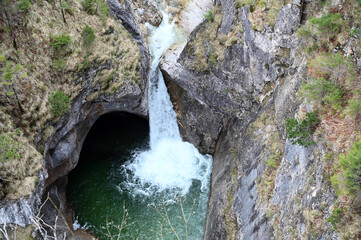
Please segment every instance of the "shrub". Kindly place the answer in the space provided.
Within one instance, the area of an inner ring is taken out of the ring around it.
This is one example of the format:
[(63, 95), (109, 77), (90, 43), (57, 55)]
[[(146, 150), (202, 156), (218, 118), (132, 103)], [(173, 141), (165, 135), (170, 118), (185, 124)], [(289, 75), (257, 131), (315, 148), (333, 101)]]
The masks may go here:
[(280, 153), (278, 151), (277, 153), (271, 156), (270, 158), (265, 161), (268, 167), (274, 168), (274, 169), (278, 168), (279, 165), (282, 157)]
[(320, 32), (329, 33), (333, 33), (338, 32), (343, 24), (343, 20), (341, 15), (338, 13), (329, 13), (331, 14), (326, 14), (319, 18), (313, 18), (315, 17), (310, 18), (309, 22), (317, 28)]
[(108, 17), (109, 11), (110, 10), (108, 5), (107, 4), (106, 0), (105, 1), (103, 0), (98, 0), (98, 13), (100, 17), (103, 21)]
[(0, 68), (0, 86), (2, 85), (6, 93), (6, 95), (10, 96), (14, 94), (14, 89), (13, 87), (14, 83), (14, 79), (17, 77), (23, 78), (27, 76), (27, 72), (22, 72), (23, 66), (19, 64), (15, 64), (14, 62), (10, 61), (6, 61), (4, 68)]
[(301, 86), (300, 94), (308, 99), (313, 100), (317, 100), (321, 101), (322, 104), (327, 104), (334, 108), (336, 110), (341, 110), (342, 108), (342, 103), (341, 101), (345, 91), (341, 89), (340, 88), (339, 86), (334, 84), (329, 81), (328, 81), (321, 77), (315, 80), (310, 81), (306, 83)]
[(70, 43), (71, 37), (67, 35), (63, 33), (63, 34), (51, 37), (50, 46), (54, 48), (56, 51), (60, 51), (65, 49)]
[(97, 10), (96, 5), (96, 0), (83, 0), (81, 3), (82, 6), (85, 12), (91, 15), (97, 14), (96, 13)]
[(10, 135), (4, 134), (0, 134), (0, 162), (4, 162), (17, 159), (20, 158), (20, 152), (19, 143), (13, 139), (11, 133)]
[(70, 108), (70, 101), (69, 97), (65, 95), (63, 91), (58, 90), (50, 95), (49, 97), (49, 101), (51, 105), (50, 110), (51, 113), (56, 117), (57, 117), (68, 111)]
[(87, 25), (87, 26), (84, 27), (81, 34), (83, 42), (83, 46), (86, 48), (90, 48), (90, 47), (94, 41), (95, 37), (95, 35), (93, 29)]
[(339, 162), (343, 170), (342, 174), (344, 178), (344, 187), (341, 191), (352, 197), (359, 195), (361, 192), (361, 140), (354, 143), (354, 144), (347, 155), (341, 154), (339, 158)]
[(354, 119), (355, 119), (359, 116), (361, 115), (361, 101), (357, 99), (352, 99), (348, 101), (348, 108), (347, 113)]
[(59, 71), (63, 70), (66, 63), (65, 60), (61, 59), (54, 59), (51, 66), (56, 70)]
[(73, 7), (72, 6), (69, 1), (70, 0), (63, 0), (62, 3), (62, 8), (64, 11), (70, 15), (73, 15), (74, 13)]
[(291, 140), (292, 144), (298, 144), (305, 147), (309, 146), (314, 143), (311, 139), (313, 133), (319, 121), (316, 116), (315, 112), (310, 112), (306, 114), (306, 118), (301, 121), (298, 120), (294, 118), (290, 118), (286, 120), (286, 131), (288, 136)]
[(340, 84), (340, 85), (350, 89), (350, 90), (354, 89), (354, 85), (358, 83), (355, 80), (357, 76), (357, 67), (355, 63), (349, 59), (345, 57), (340, 53), (323, 53), (322, 54), (318, 54), (315, 58), (310, 61), (308, 66), (309, 72), (310, 77), (314, 78), (324, 77), (329, 80), (335, 84)]
[(213, 23), (215, 16), (215, 10), (209, 10), (207, 14), (204, 15), (204, 16), (208, 21), (212, 21)]
[(334, 208), (336, 209), (333, 209), (331, 214), (328, 218), (327, 221), (331, 223), (332, 224), (334, 228), (336, 228), (336, 224), (340, 222), (340, 218), (342, 217), (342, 210), (338, 208)]
[(31, 5), (31, 4), (30, 0), (21, 0), (17, 2), (17, 8), (22, 12), (27, 11)]

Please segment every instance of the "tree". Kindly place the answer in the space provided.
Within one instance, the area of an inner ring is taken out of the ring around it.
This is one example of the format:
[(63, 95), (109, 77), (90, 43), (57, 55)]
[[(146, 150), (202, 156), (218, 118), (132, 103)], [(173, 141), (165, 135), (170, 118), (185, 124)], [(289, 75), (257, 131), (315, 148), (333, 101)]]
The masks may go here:
[(20, 112), (20, 117), (24, 110), (18, 96), (17, 91), (15, 87), (15, 80), (18, 78), (23, 78), (27, 76), (27, 73), (23, 71), (23, 66), (19, 64), (15, 64), (14, 62), (10, 61), (6, 61), (5, 64), (0, 62), (0, 66), (3, 65), (3, 66), (0, 70), (0, 81), (1, 92), (8, 98), (14, 95), (15, 95)]
[(5, 17), (7, 23), (8, 29), (9, 27), (10, 36), (12, 39), (13, 43), (13, 47), (16, 49), (18, 49), (18, 45), (16, 39), (16, 37), (13, 30), (12, 23), (11, 19), (10, 18), (9, 12), (12, 11), (10, 3), (10, 1), (6, 0), (0, 0), (0, 6)]
[(70, 101), (69, 97), (65, 95), (65, 93), (59, 90), (56, 90), (58, 91), (52, 93), (49, 97), (49, 101), (51, 105), (50, 112), (56, 117), (57, 117), (68, 111), (70, 108)]
[(61, 12), (62, 14), (63, 21), (66, 25), (66, 21), (64, 12), (64, 8), (62, 0), (59, 0)]

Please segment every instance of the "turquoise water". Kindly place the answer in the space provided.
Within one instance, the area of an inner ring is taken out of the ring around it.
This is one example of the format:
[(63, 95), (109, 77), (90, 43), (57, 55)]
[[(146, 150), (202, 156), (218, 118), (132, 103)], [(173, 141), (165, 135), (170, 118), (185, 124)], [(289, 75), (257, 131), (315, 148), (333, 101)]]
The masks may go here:
[(108, 228), (115, 240), (119, 231), (115, 226), (121, 226), (125, 210), (127, 211), (126, 227), (121, 230), (122, 239), (188, 239), (202, 239), (208, 198), (208, 191), (201, 191), (201, 182), (197, 180), (193, 181), (192, 185), (187, 195), (182, 196), (173, 193), (169, 195), (166, 191), (152, 193), (148, 196), (134, 193), (134, 188), (130, 188), (124, 175), (124, 163), (131, 160), (135, 152), (149, 149), (149, 129), (147, 121), (134, 115), (118, 113), (102, 116), (93, 126), (83, 146), (78, 166), (69, 175), (68, 190), (67, 188), (68, 197), (74, 209), (80, 225), (85, 226), (101, 239), (111, 239), (105, 227), (108, 221)]

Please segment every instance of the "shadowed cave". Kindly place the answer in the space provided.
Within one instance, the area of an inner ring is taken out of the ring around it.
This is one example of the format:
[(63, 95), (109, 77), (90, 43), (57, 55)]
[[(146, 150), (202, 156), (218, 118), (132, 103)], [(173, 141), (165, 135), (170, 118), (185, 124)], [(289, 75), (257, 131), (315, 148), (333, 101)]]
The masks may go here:
[(67, 196), (68, 202), (75, 212), (75, 222), (90, 229), (94, 233), (100, 237), (104, 237), (103, 227), (107, 221), (112, 221), (116, 224), (122, 224), (117, 220), (121, 220), (123, 212), (123, 202), (126, 201), (118, 192), (119, 184), (124, 180), (119, 171), (122, 164), (130, 158), (135, 149), (147, 149), (149, 140), (149, 128), (147, 120), (136, 115), (123, 112), (114, 112), (103, 115), (94, 123), (87, 136), (82, 147), (77, 167), (69, 173), (68, 177)]

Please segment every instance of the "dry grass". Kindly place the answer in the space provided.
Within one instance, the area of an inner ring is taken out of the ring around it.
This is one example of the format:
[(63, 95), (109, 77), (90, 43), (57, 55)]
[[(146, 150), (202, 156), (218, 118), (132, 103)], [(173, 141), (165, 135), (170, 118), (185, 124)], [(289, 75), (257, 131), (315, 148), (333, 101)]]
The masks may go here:
[(245, 5), (250, 5), (251, 13), (250, 11), (249, 17), (252, 27), (255, 31), (262, 31), (264, 30), (264, 26), (265, 24), (273, 27), (275, 24), (277, 20), (279, 12), (282, 8), (285, 5), (292, 2), (293, 1), (285, 0), (269, 0), (251, 1), (247, 0), (249, 1), (240, 1), (240, 6)]
[(209, 21), (204, 25), (204, 29), (198, 32), (195, 39), (191, 40), (189, 44), (190, 48), (190, 53), (195, 56), (196, 60), (195, 62), (186, 64), (188, 68), (193, 68), (199, 72), (201, 72), (210, 69), (211, 66), (216, 64), (222, 62), (224, 58), (224, 53), (225, 49), (235, 43), (243, 37), (243, 27), (241, 22), (238, 24), (233, 26), (232, 30), (226, 35), (222, 34), (218, 34), (218, 30), (221, 24), (223, 15), (221, 14), (221, 10), (219, 6), (216, 6), (214, 10), (214, 21)]
[[(42, 147), (35, 151), (34, 143), (39, 134), (44, 143), (52, 133), (53, 129), (50, 124), (55, 120), (49, 111), (48, 95), (57, 90), (62, 90), (72, 99), (76, 97), (82, 89), (81, 84), (74, 84), (79, 72), (83, 72), (85, 59), (93, 66), (99, 66), (108, 60), (112, 61), (114, 69), (102, 71), (95, 79), (94, 83), (102, 86), (101, 90), (87, 99), (91, 100), (102, 94), (110, 94), (117, 90), (126, 80), (134, 84), (140, 84), (139, 66), (140, 62), (140, 54), (137, 44), (126, 30), (122, 27), (121, 22), (112, 17), (102, 20), (98, 15), (89, 15), (83, 11), (79, 1), (69, 0), (73, 14), (65, 13), (67, 24), (63, 22), (57, 1), (50, 3), (46, 1), (33, 1), (29, 11), (25, 14), (15, 13), (11, 15), (13, 22), (13, 27), (19, 47), (16, 51), (12, 44), (12, 40), (7, 32), (0, 30), (0, 59), (10, 60), (25, 67), (28, 77), (14, 79), (14, 84), (24, 111), (20, 115), (15, 97), (0, 98), (0, 132), (14, 132), (17, 127), (25, 134), (17, 139), (21, 144), (21, 161), (7, 162), (6, 166), (2, 166), (0, 176), (10, 181), (5, 181), (7, 197), (13, 199), (30, 194), (36, 185), (29, 182), (36, 182), (34, 178), (41, 167), (41, 161)], [(72, 38), (68, 47), (60, 55), (55, 53), (50, 44), (50, 37), (64, 33)], [(82, 43), (81, 32), (86, 25), (90, 26), (94, 31), (96, 38), (88, 54)], [(64, 65), (54, 69), (54, 64), (58, 60), (63, 61)], [(0, 23), (3, 23), (4, 16), (0, 16)], [(19, 187), (23, 186), (26, 190)]]

